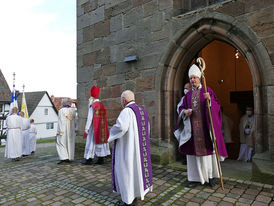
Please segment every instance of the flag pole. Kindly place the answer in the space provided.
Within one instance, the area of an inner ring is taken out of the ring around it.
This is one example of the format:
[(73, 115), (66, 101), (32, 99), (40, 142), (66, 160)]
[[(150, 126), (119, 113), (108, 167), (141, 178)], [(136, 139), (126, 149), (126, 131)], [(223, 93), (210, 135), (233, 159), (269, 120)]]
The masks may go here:
[[(210, 100), (206, 99), (206, 102), (208, 110), (210, 122), (211, 127), (211, 131), (213, 138), (213, 143), (215, 151), (216, 159), (217, 157), (218, 171), (219, 172), (221, 187), (223, 191), (224, 189), (223, 179), (222, 177), (220, 161), (219, 154), (216, 141), (215, 133), (213, 125), (212, 115), (209, 101)], [(204, 71), (206, 67), (205, 62), (203, 58), (199, 57), (197, 60), (197, 62), (201, 71), (202, 75), (202, 81), (204, 88), (205, 93), (207, 93), (206, 79), (205, 78)]]

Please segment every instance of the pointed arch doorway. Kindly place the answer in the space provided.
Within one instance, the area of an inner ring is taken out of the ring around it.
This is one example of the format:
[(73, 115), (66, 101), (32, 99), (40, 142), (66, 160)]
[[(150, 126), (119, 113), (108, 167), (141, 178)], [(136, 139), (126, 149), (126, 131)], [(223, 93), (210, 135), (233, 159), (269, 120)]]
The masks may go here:
[[(159, 129), (160, 127), (159, 139), (171, 143), (176, 146), (176, 139), (174, 138), (173, 131), (177, 117), (176, 106), (182, 94), (182, 84), (186, 81), (188, 69), (195, 57), (199, 56), (208, 45), (216, 40), (231, 48), (234, 52), (238, 51), (248, 66), (249, 73), (251, 77), (246, 89), (252, 93), (251, 98), (254, 102), (256, 139), (255, 138), (256, 152), (259, 153), (267, 149), (269, 139), (267, 130), (262, 126), (267, 123), (267, 118), (263, 118), (263, 115), (266, 111), (262, 105), (266, 104), (266, 100), (263, 96), (262, 88), (267, 82), (267, 71), (271, 66), (271, 60), (264, 57), (267, 56), (266, 49), (249, 29), (234, 19), (227, 23), (227, 19), (219, 19), (216, 17), (211, 18), (199, 19), (188, 28), (184, 28), (176, 34), (168, 46), (167, 52), (163, 56), (160, 63), (162, 68), (160, 71), (159, 91), (160, 99), (160, 114)], [(234, 75), (234, 83), (229, 86), (234, 85), (233, 89), (227, 89), (227, 91), (237, 90), (238, 77)], [(222, 79), (215, 75), (218, 83), (212, 84), (213, 89), (217, 84), (221, 89)], [(239, 106), (239, 117), (241, 114), (241, 106)], [(210, 53), (208, 53), (208, 58), (212, 58)], [(215, 61), (220, 61), (220, 58), (215, 58)], [(224, 52), (220, 50), (218, 54)], [(234, 69), (235, 65), (230, 67)], [(234, 153), (235, 157), (237, 155), (235, 151)], [(210, 63), (206, 60), (208, 65)], [(226, 83), (225, 78), (223, 82)]]

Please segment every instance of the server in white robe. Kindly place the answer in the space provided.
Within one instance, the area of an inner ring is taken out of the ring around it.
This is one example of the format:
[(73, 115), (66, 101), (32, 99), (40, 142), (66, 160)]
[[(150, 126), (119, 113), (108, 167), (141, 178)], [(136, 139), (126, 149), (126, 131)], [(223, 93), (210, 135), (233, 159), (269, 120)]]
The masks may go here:
[(109, 135), (108, 125), (107, 122), (106, 109), (103, 103), (98, 99), (99, 95), (100, 89), (99, 87), (93, 86), (90, 91), (89, 108), (87, 120), (85, 127), (85, 131), (83, 137), (86, 141), (84, 156), (85, 160), (82, 164), (89, 165), (93, 165), (93, 158), (98, 157), (97, 161), (94, 163), (100, 165), (104, 164), (104, 157), (110, 154), (109, 145), (107, 142)]
[(246, 114), (241, 117), (239, 126), (240, 134), (240, 142), (241, 144), (238, 159), (246, 162), (251, 162), (252, 160), (252, 156), (254, 155), (255, 139), (255, 129), (254, 125), (255, 121), (254, 122), (253, 107), (251, 106), (247, 106), (246, 109)]
[(7, 139), (5, 149), (5, 156), (6, 158), (10, 158), (14, 160), (19, 160), (19, 159), (22, 155), (22, 132), (23, 122), (21, 117), (17, 115), (18, 110), (15, 106), (13, 109), (12, 107), (12, 115), (8, 116), (6, 120), (7, 130)]
[(146, 110), (142, 107), (138, 106), (134, 101), (134, 92), (127, 90), (121, 94), (121, 103), (124, 108), (121, 112), (117, 120), (115, 125), (111, 128), (110, 133), (109, 142), (114, 141), (113, 145), (112, 160), (112, 173), (113, 191), (121, 194), (122, 201), (116, 204), (120, 206), (125, 205), (137, 205), (137, 197), (141, 197), (141, 200), (144, 200), (144, 196), (150, 191), (152, 191), (152, 168), (150, 154), (149, 125), (148, 116)]
[(60, 161), (56, 164), (68, 163), (72, 160), (74, 160), (75, 144), (75, 117), (76, 115), (75, 108), (70, 107), (70, 103), (68, 99), (64, 98), (62, 101), (63, 108), (60, 109), (58, 113), (58, 124), (57, 128), (56, 145), (57, 150)]
[(21, 156), (27, 156), (31, 154), (30, 145), (30, 134), (29, 136), (30, 123), (29, 119), (24, 117), (24, 112), (21, 111), (20, 114), (21, 117), (23, 122), (22, 133), (22, 153), (23, 155)]
[(34, 121), (32, 118), (30, 121), (31, 126), (29, 130), (30, 140), (30, 148), (31, 154), (34, 154), (36, 150), (36, 143), (37, 129), (34, 123)]

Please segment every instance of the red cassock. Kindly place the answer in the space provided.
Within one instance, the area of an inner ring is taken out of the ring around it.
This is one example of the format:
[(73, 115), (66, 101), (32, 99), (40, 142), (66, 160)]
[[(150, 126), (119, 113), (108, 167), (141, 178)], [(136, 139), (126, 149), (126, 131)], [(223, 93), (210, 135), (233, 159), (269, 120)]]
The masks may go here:
[(94, 111), (93, 116), (94, 137), (96, 145), (97, 144), (102, 144), (107, 143), (109, 136), (109, 132), (107, 122), (106, 109), (103, 103), (99, 101), (95, 102), (90, 106), (92, 106)]

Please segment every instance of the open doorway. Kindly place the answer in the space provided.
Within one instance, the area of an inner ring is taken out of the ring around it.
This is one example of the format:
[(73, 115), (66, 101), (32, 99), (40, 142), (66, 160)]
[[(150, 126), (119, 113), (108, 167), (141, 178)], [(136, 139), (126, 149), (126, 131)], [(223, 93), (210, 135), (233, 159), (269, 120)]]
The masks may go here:
[[(231, 138), (225, 139), (227, 149), (229, 157), (229, 159), (237, 159), (239, 153), (240, 145), (239, 125), (240, 119), (245, 112), (245, 105), (253, 105), (253, 87), (252, 76), (248, 64), (245, 59), (237, 49), (229, 44), (218, 40), (214, 40), (202, 49), (197, 56), (203, 57), (206, 63), (205, 75), (208, 87), (212, 88), (220, 101), (222, 106), (224, 115), (231, 121)], [(187, 70), (183, 75), (184, 79), (181, 84), (182, 92), (184, 84), (188, 81)]]

